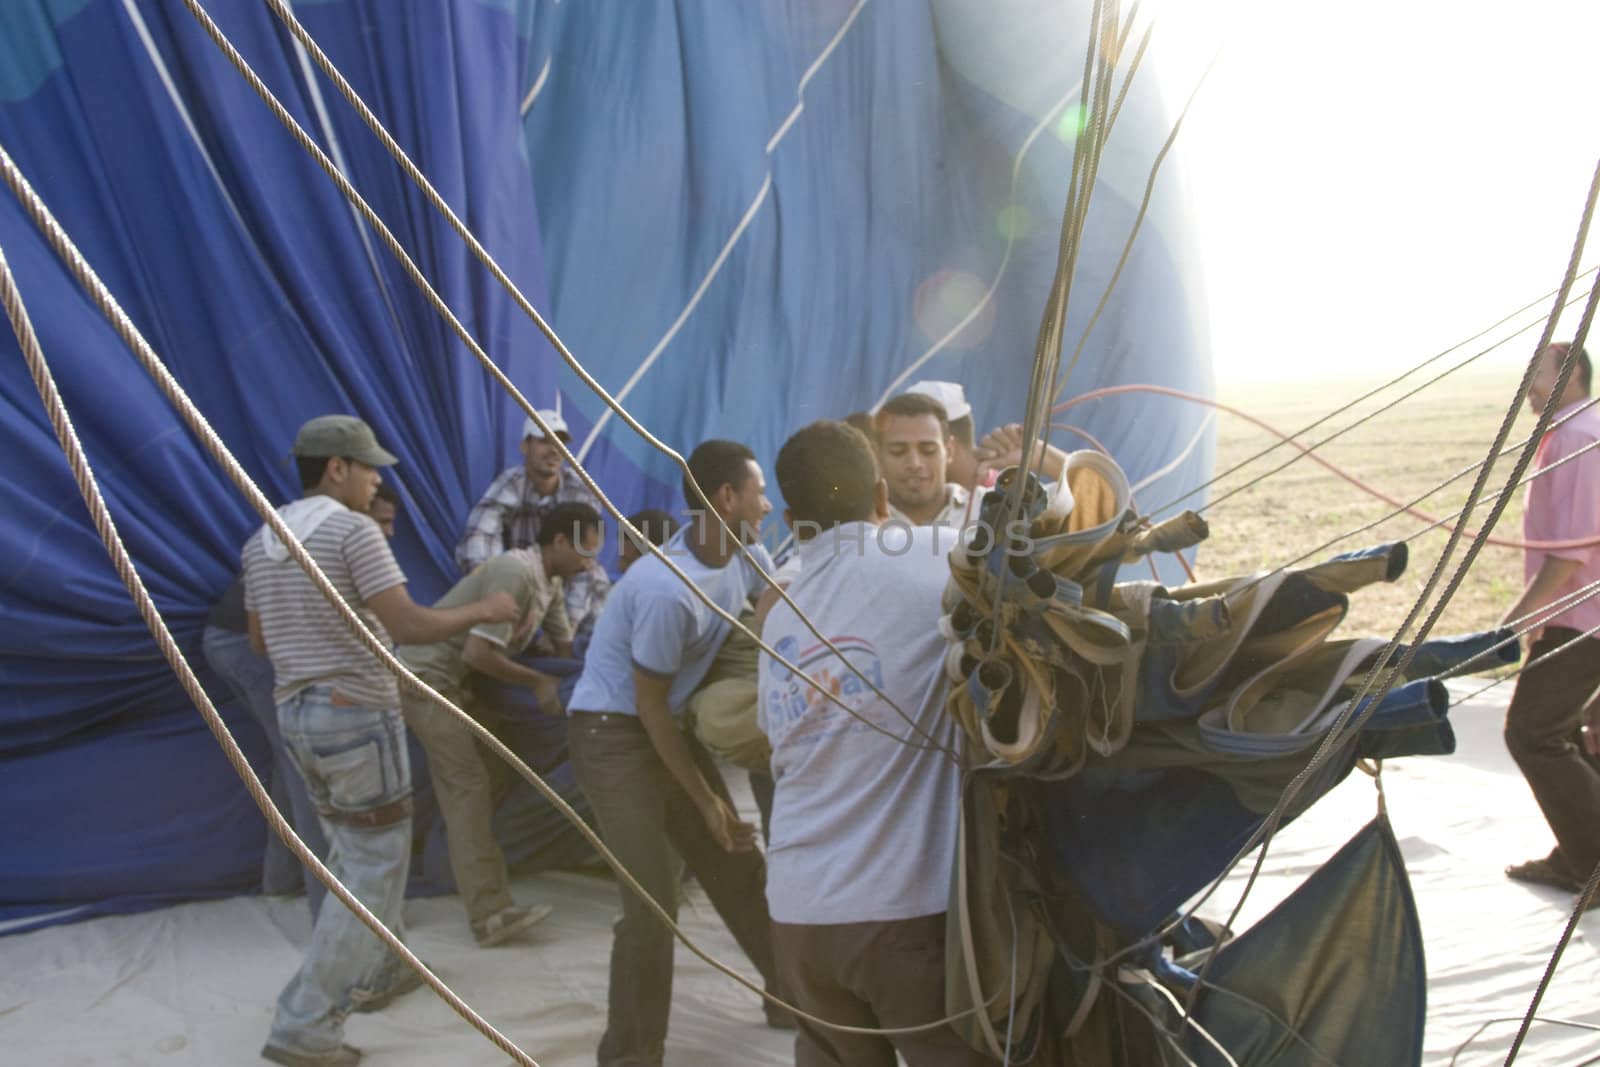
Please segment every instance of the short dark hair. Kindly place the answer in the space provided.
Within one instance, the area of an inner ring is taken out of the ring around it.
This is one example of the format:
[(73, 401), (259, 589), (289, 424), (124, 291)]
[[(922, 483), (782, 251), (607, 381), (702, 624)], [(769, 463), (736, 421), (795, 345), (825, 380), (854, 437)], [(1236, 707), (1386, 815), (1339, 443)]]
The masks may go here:
[[(755, 460), (754, 453), (743, 444), (729, 440), (713, 439), (698, 444), (688, 459), (689, 474), (700, 486), (709, 501), (725, 484), (736, 490), (741, 489), (750, 476), (747, 464)], [(691, 509), (699, 508), (702, 504), (687, 476), (682, 486), (686, 502)]]
[(316, 488), (320, 485), (328, 463), (335, 457), (316, 457), (294, 456), (302, 490), (308, 491)]
[(970, 414), (947, 422), (950, 435), (969, 448), (975, 447), (975, 435), (974, 424)]
[(380, 483), (373, 497), (374, 502), (383, 501), (392, 505), (398, 513), (401, 509), (401, 500), (396, 490), (386, 483)]
[[(1577, 354), (1577, 358), (1573, 376), (1586, 394), (1592, 390), (1592, 366), (1590, 358), (1586, 350), (1580, 347)], [(1565, 361), (1571, 351), (1571, 342), (1553, 342), (1540, 351), (1540, 356), (1545, 351), (1555, 351), (1558, 356), (1558, 364)]]
[(843, 523), (863, 520), (872, 517), (879, 474), (873, 446), (859, 430), (841, 421), (823, 420), (805, 426), (789, 438), (778, 454), (774, 474), (793, 521), (811, 523), (825, 530)]
[(905, 393), (893, 397), (879, 407), (875, 421), (875, 428), (881, 429), (882, 421), (885, 416), (912, 417), (927, 415), (934, 415), (939, 423), (941, 437), (948, 437), (951, 430), (945, 407), (936, 400), (924, 394), (918, 393)]
[(847, 415), (841, 421), (861, 432), (872, 446), (877, 448), (877, 430), (874, 416), (869, 412), (861, 411)]
[(581, 502), (571, 501), (557, 504), (541, 517), (536, 542), (540, 548), (550, 547), (557, 535), (566, 535), (574, 548), (581, 545), (583, 534), (600, 526), (602, 517), (591, 505)]
[(653, 545), (662, 546), (678, 529), (680, 524), (673, 516), (661, 509), (645, 509), (628, 516), (627, 521), (634, 527)]

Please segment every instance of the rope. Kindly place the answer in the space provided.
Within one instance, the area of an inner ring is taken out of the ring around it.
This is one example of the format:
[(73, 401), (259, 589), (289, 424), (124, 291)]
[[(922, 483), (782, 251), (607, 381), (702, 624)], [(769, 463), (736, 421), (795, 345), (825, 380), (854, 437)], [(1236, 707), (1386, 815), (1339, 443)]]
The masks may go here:
[[(666, 565), (715, 614), (752, 640), (779, 663), (803, 679), (826, 700), (870, 728), (910, 748), (935, 748), (959, 765), (959, 757), (925, 731), (826, 636), (756, 561), (743, 543), (718, 516), (721, 537), (737, 545), (740, 554), (794, 611), (813, 636), (877, 697), (928, 743), (918, 746), (870, 722), (810, 676), (779, 655), (734, 616), (717, 605), (653, 544), (629, 523), (570, 451), (550, 430), (540, 414), (475, 340), (423, 275), (391, 231), (322, 149), (312, 140), (196, 0), (182, 1), (210, 38), (290, 134), (317, 163), (374, 230), (407, 274), (484, 368), (558, 448), (564, 458), (623, 530)], [(649, 432), (593, 378), (406, 154), (282, 0), (263, 0), (347, 100), (410, 178), (547, 339), (576, 375), (653, 448), (674, 460), (709, 516), (717, 514), (683, 457)]]
[[(1343, 533), (1258, 577), (1234, 592), (1242, 592), (1268, 577), (1323, 553), (1347, 539), (1369, 531), (1404, 513), (1404, 509), (1397, 509), (1368, 523)], [(1494, 456), (1468, 466), (1411, 501), (1413, 506), (1470, 473), (1499, 458)], [(1591, 450), (1592, 444), (1576, 451), (1570, 456), (1514, 483), (1511, 488), (1518, 487), (1584, 452)], [(1436, 526), (1429, 526), (1404, 538), (1408, 542), (1432, 530)], [(1474, 504), (1470, 508), (1464, 507), (1456, 514), (1463, 517), (1470, 510), (1475, 510), (1478, 504)], [(1531, 435), (1515, 447), (1521, 447), (1534, 439)]]
[[(1236, 868), (1258, 845), (1262, 846), (1244, 891), (1227, 925), (1233, 926), (1258, 877), (1271, 842), (1287, 808), (1313, 775), (1337, 748), (1347, 743), (1359, 731), (1415, 655), (1414, 644), (1379, 684), (1379, 693), (1357, 714), (1378, 676), (1413, 623), (1439, 579), (1461, 535), (1459, 528), (1453, 534), (1431, 576), (1405, 619), (1382, 652), (1361, 693), (1346, 705), (1306, 766), (1285, 788), (1268, 816), (1202, 894), (1180, 916), (1109, 957), (1106, 964), (1116, 963), (1152, 946), (1197, 913)], [(1569, 264), (1538, 350), (1542, 352), (1554, 330), (1556, 313), (1565, 303), (1600, 192), (1600, 168), (1596, 168)], [(1575, 355), (1587, 334), (1600, 291), (1600, 274), (1585, 310), (1576, 339), (1570, 347), (1555, 391), (1558, 396), (1576, 363)], [(1488, 455), (1498, 455), (1525, 398), (1538, 362), (1530, 362)], [(1465, 575), (1481, 546), (1476, 539), (1419, 633), (1419, 641), (1427, 635)], [(1544, 432), (1554, 412), (1548, 403), (1528, 444)], [(1518, 478), (1532, 459), (1532, 448), (1524, 448), (1513, 476)], [(1467, 503), (1474, 507), (1487, 477), (1482, 471)], [(1203, 985), (1216, 951), (1209, 953), (1198, 977)], [(1497, 499), (1495, 520), (1510, 497), (1507, 489)], [(1192, 1009), (1193, 993), (1187, 1004)]]
[(1137, 971), (1139, 979), (1155, 991), (1182, 1014), (1182, 1023), (1192, 1029), (1218, 1053), (1229, 1067), (1240, 1067), (1238, 1061), (1203, 1027), (1192, 1016), (1189, 1012), (1185, 1011), (1175, 995), (1146, 971)]
[[(1159, 508), (1152, 514), (1157, 514), (1172, 508), (1278, 449), (1293, 439), (1303, 437), (1311, 431), (1463, 347), (1478, 340), (1554, 296), (1559, 290), (1553, 290), (1524, 305), (1483, 330), (1411, 367), (1400, 374), (1315, 420), (1295, 432), (1242, 460)], [(1538, 324), (1537, 320), (1520, 328), (1512, 334), (1453, 368), (1457, 370), (1509, 341), (1523, 332)], [(1579, 277), (1598, 271), (1600, 267), (1592, 267)], [(1567, 304), (1576, 303), (1580, 297)]]
[[(1523, 1017), (1519, 1016), (1494, 1018), (1481, 1024), (1453, 1053), (1447, 1067), (1455, 1067), (1460, 1057), (1490, 1026), (1521, 1021)], [(1571, 1028), (1600, 1033), (1600, 1025), (1578, 1021), (1537, 1016), (1536, 1021), (1551, 1025), (1563, 1026)], [(1585, 1061), (1577, 1067), (1585, 1067), (1596, 1062), (1600, 1062), (1600, 1058)]]
[[(194, 404), (14, 164), (8, 152), (0, 144), (0, 174), (66, 266), (219, 466), (233, 480), (357, 639), (407, 687), (445, 709), (534, 788), (592, 845), (617, 875), (695, 956), (767, 1001), (817, 1025), (840, 1032), (889, 1035), (937, 1029), (965, 1017), (965, 1013), (922, 1026), (888, 1030), (845, 1027), (812, 1016), (770, 994), (706, 952), (683, 931), (661, 905), (637, 881), (563, 797), (489, 731), (414, 675), (370, 630), (336, 590)], [(403, 949), (398, 954), (438, 989), (437, 981)], [(286, 840), (292, 851), (298, 841), (291, 833)], [(281, 832), (287, 826), (280, 819), (271, 824)]]
[[(1600, 594), (1599, 578), (1505, 624), (1513, 633), (1482, 652), (1437, 676), (1441, 681), (1476, 672), (1474, 664), (1491, 656), (1502, 648), (1520, 641), (1522, 637), (1546, 625), (1551, 618), (1585, 602)], [(1534, 664), (1530, 663), (1504, 677), (1496, 680), (1495, 685), (1522, 672)], [(1494, 686), (1490, 685), (1470, 695), (1474, 697)]]
[[(1460, 528), (1453, 530), (1427, 583), (1381, 655), (1358, 694), (1343, 711), (1319, 745), (1309, 764), (1290, 782), (1264, 823), (1235, 861), (1241, 860), (1258, 836), (1262, 846), (1243, 893), (1225, 925), (1233, 928), (1257, 879), (1287, 807), (1334, 751), (1354, 738), (1415, 657), (1418, 644), (1412, 643), (1379, 683), (1376, 676), (1395, 653), (1437, 585), (1464, 533)], [(1600, 165), (1596, 166), (1561, 290), (1543, 333), (1488, 453), (1498, 455), (1525, 400), (1544, 350), (1551, 342), (1559, 312), (1572, 285), (1600, 193)], [(1572, 342), (1563, 358), (1556, 382), (1529, 441), (1517, 457), (1510, 480), (1520, 478), (1534, 458), (1535, 442), (1543, 436), (1555, 415), (1557, 401), (1571, 377), (1600, 301), (1600, 273), (1597, 277)], [(1474, 538), (1417, 632), (1416, 643), (1428, 636), (1482, 549), (1487, 530), (1492, 529), (1510, 500), (1510, 484), (1496, 498), (1485, 526)], [(1475, 507), (1489, 477), (1487, 463), (1473, 484), (1465, 511)], [(1214, 949), (1206, 958), (1199, 975), (1203, 982), (1216, 956)], [(1186, 1011), (1192, 1011), (1198, 984), (1186, 1000)], [(1362, 703), (1376, 687), (1377, 692), (1364, 707)]]
[[(98, 486), (98, 482), (58, 390), (18, 290), (4, 250), (0, 248), (0, 298), (53, 429), (95, 527), (118, 574), (160, 650), (269, 825), (301, 862), (391, 950), (428, 983), (455, 1011), (489, 1041), (523, 1067), (538, 1067), (538, 1063), (478, 1014), (427, 967), (360, 900), (355, 897), (305, 845), (276, 808), (174, 640), (133, 563)], [(277, 531), (281, 538), (289, 532), (285, 526)], [(291, 551), (304, 553), (297, 542)]]
[[(1118, 0), (1093, 0), (1080, 98), (1091, 102), (1090, 116), (1075, 144), (1059, 240), (1056, 267), (1034, 351), (1023, 425), (1023, 441), (1032, 442), (1042, 438), (1041, 429), (1048, 421), (1046, 387), (1056, 376), (1060, 367), (1063, 331), (1084, 225), (1098, 171), (1100, 154), (1107, 131), (1105, 127), (1114, 60), (1106, 56), (1102, 46), (1109, 26), (1117, 23)], [(1020, 514), (1022, 498), (1036, 463), (1042, 466), (1045, 450), (1027, 447), (1018, 475), (1005, 490), (995, 528), (1008, 530), (1012, 521)], [(999, 619), (1005, 583), (997, 583), (994, 590), (990, 616)], [(996, 625), (992, 631), (986, 655), (995, 656), (1004, 629)]]
[[(1113, 395), (1143, 392), (1172, 397), (1214, 408), (1235, 416), (1276, 436), (1299, 451), (1297, 458), (1308, 457), (1343, 480), (1397, 509), (1379, 522), (1404, 514), (1431, 524), (1411, 537), (1448, 525), (1450, 521), (1416, 510), (1415, 504), (1439, 491), (1465, 475), (1498, 458), (1498, 454), (1476, 463), (1430, 489), (1417, 500), (1404, 504), (1314, 452), (1340, 434), (1336, 434), (1310, 445), (1302, 444), (1271, 424), (1239, 408), (1211, 398), (1168, 387), (1150, 384), (1131, 384), (1098, 389), (1055, 408), (1055, 414), (1084, 400)], [(1546, 551), (1556, 551), (1600, 545), (1600, 532), (1590, 537), (1560, 541), (1526, 541), (1508, 538), (1487, 537), (1486, 543), (1500, 547)], [(1210, 502), (1199, 510), (1205, 510), (1283, 470), (1290, 464), (1286, 463)], [(1551, 429), (1563, 424), (1600, 402), (1596, 397), (1552, 424)], [(1592, 448), (1592, 444), (1535, 473), (1534, 478)], [(1323, 551), (1327, 544), (1297, 558), (1297, 562)], [(1346, 539), (1359, 530), (1339, 535), (1330, 545)], [(1367, 419), (1386, 411), (1387, 407), (1369, 415)], [(1532, 440), (1531, 436), (1522, 440), (1523, 445)], [(1344, 429), (1353, 429), (1360, 421)], [(1396, 404), (1414, 394), (1398, 399)]]
[[(1106, 307), (1131, 253), (1133, 245), (1141, 229), (1151, 202), (1157, 177), (1180, 132), (1188, 113), (1221, 56), (1223, 50), (1219, 47), (1204, 68), (1176, 120), (1171, 131), (1156, 156), (1147, 180), (1141, 203), (1110, 279), (1078, 342), (1066, 372), (1059, 379), (1054, 396), (1058, 400), (1064, 392), (1079, 361), (1091, 331)], [(1134, 62), (1134, 68), (1143, 55), (1154, 24), (1147, 29)], [(1127, 89), (1126, 82), (1122, 90), (1125, 96)], [(1121, 98), (1117, 103), (1120, 110)]]
[(1586, 911), (1600, 884), (1600, 863), (1597, 863), (1578, 897), (1557, 945), (1550, 958), (1506, 1058), (1504, 1067), (1510, 1067), (1515, 1061), (1533, 1021), (1536, 1017), (1538, 1007), (1553, 977), (1558, 964), (1571, 940), (1579, 920)]
[[(1452, 705), (1464, 703), (1475, 699), (1547, 661), (1579, 645), (1581, 641), (1593, 637), (1600, 632), (1600, 624), (1580, 634), (1578, 638), (1568, 643), (1534, 658), (1516, 670), (1509, 673), (1452, 702)], [(1576, 603), (1586, 602), (1600, 594), (1600, 580), (1587, 587), (1590, 591)], [(1528, 632), (1539, 627), (1530, 625), (1524, 633)]]

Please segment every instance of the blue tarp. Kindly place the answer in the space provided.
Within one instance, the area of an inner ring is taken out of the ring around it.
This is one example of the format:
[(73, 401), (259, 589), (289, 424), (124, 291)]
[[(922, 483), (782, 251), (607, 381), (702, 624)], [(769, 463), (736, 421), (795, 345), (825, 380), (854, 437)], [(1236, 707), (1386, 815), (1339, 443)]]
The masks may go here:
[[(687, 0), (625, 6), (504, 0), (300, 0), (295, 11), (453, 206), (608, 389), (669, 444), (685, 452), (707, 435), (747, 440), (766, 463), (799, 424), (872, 406), (888, 389), (925, 377), (965, 381), (981, 425), (1019, 418), (1071, 163), (1087, 16), (1041, 0), (992, 3), (797, 0), (755, 6)], [(402, 461), (393, 474), (407, 508), (396, 550), (420, 601), (443, 592), (464, 513), (492, 475), (513, 461), (520, 417), (307, 156), (285, 133), (176, 0), (20, 0), (0, 6), (0, 139), (246, 468), (276, 500), (296, 492), (285, 455), (295, 427), (313, 414), (345, 410), (365, 417)], [(160, 657), (109, 566), (8, 333), (0, 338), (0, 433), (8, 460), (0, 501), (0, 808), (0, 925), (246, 890), (256, 882), (263, 825)], [(229, 581), (255, 518), (7, 196), (0, 196), (0, 238), (120, 527), (160, 607), (194, 659), (206, 607)], [(540, 405), (559, 400), (582, 443), (603, 411), (294, 47), (263, 4), (207, 6), (299, 121), (331, 152), (495, 361)], [(1211, 377), (1178, 171), (1165, 172), (1128, 266), (1087, 344), (1068, 391), (1141, 380), (1208, 393)], [(1148, 75), (1130, 93), (1103, 165), (1066, 336), (1074, 347), (1120, 253), (1171, 114)], [(1073, 412), (1137, 480), (1168, 465), (1200, 430), (1202, 413), (1172, 401), (1120, 399)], [(622, 508), (676, 504), (676, 471), (613, 419), (588, 452), (596, 475)], [(1143, 501), (1173, 497), (1210, 464), (1205, 438)], [(249, 750), (259, 744), (244, 715), (229, 715)]]

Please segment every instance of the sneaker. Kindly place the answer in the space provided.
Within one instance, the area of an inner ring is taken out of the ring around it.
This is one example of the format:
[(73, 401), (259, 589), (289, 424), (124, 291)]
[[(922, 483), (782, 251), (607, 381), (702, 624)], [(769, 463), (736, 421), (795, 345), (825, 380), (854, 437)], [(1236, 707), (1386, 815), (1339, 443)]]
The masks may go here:
[(515, 906), (503, 909), (481, 922), (471, 923), (472, 931), (479, 947), (494, 947), (523, 933), (550, 915), (554, 909), (548, 905), (536, 905), (528, 907)]
[(342, 1044), (337, 1048), (323, 1052), (302, 1052), (269, 1043), (261, 1049), (260, 1055), (263, 1059), (289, 1067), (354, 1067), (362, 1057), (361, 1051), (351, 1046)]
[(1506, 876), (1516, 881), (1555, 888), (1571, 893), (1581, 893), (1585, 884), (1571, 874), (1557, 852), (1553, 850), (1548, 856), (1509, 866), (1505, 870)]
[(400, 965), (396, 979), (381, 991), (372, 992), (360, 987), (351, 992), (352, 1011), (358, 1013), (369, 1013), (381, 1010), (400, 997), (415, 990), (425, 984), (424, 979), (420, 973), (404, 965)]

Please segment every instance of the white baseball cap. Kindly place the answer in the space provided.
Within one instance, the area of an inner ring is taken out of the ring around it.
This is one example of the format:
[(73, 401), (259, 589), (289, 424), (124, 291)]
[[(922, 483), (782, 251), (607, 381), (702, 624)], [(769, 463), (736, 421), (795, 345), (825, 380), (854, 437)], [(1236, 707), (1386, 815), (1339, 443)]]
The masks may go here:
[(936, 400), (944, 408), (948, 421), (955, 421), (971, 415), (972, 409), (965, 397), (963, 387), (957, 383), (944, 381), (924, 380), (911, 385), (905, 392), (924, 395)]
[[(552, 409), (539, 409), (538, 414), (554, 434), (566, 442), (571, 442), (571, 434), (563, 417), (559, 412)], [(525, 422), (522, 435), (523, 439), (531, 437), (542, 440), (546, 438), (545, 433), (533, 419), (529, 418)]]

